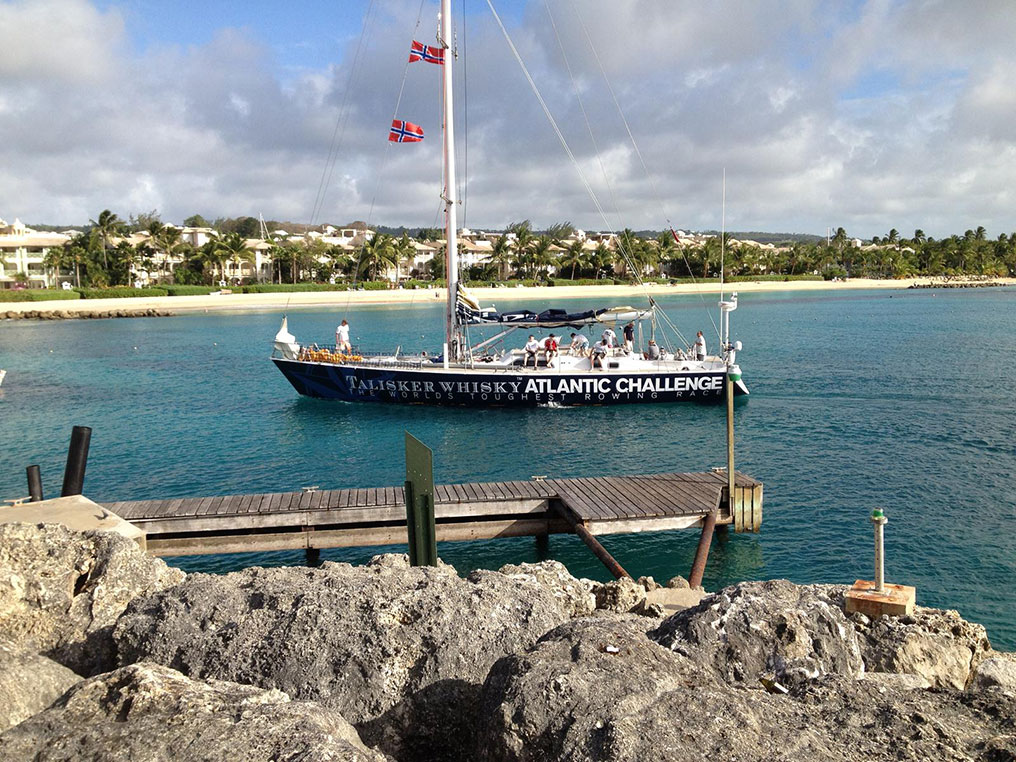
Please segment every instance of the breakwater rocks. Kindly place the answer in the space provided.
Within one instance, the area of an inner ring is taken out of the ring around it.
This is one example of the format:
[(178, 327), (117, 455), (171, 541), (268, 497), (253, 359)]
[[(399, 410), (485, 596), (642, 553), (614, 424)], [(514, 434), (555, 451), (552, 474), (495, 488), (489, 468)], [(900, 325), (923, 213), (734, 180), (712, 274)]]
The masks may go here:
[[(0, 758), (7, 760), (309, 759), (418, 761), (663, 760), (1016, 759), (1016, 660), (991, 650), (983, 629), (946, 610), (919, 609), (912, 618), (875, 620), (843, 614), (843, 587), (778, 581), (743, 583), (705, 597), (697, 606), (667, 616), (644, 595), (652, 580), (604, 584), (575, 579), (556, 561), (458, 575), (452, 567), (412, 568), (404, 556), (380, 556), (361, 568), (327, 562), (319, 568), (249, 569), (220, 576), (174, 572), (121, 538), (33, 525), (10, 525), (0, 536), (0, 671), (16, 676), (0, 683)], [(74, 647), (101, 631), (109, 648), (92, 659)], [(58, 623), (62, 612), (77, 622), (73, 627)]]
[(44, 320), (126, 318), (147, 317), (168, 317), (174, 315), (173, 311), (152, 308), (144, 309), (87, 310), (50, 310), (0, 311), (0, 319), (13, 320), (29, 319)]

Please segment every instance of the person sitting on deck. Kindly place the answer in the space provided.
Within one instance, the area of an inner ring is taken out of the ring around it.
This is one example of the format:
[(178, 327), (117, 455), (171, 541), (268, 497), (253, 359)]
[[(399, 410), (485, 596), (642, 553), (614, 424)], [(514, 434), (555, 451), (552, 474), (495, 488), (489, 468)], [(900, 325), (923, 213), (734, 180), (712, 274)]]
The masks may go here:
[(554, 334), (550, 333), (543, 343), (543, 348), (545, 352), (546, 360), (546, 365), (548, 368), (552, 366), (552, 360), (558, 356), (558, 342)]
[(585, 356), (588, 349), (588, 339), (583, 334), (571, 333), (571, 343), (569, 351), (571, 355), (580, 357)]
[(529, 339), (524, 348), (526, 353), (525, 359), (523, 364), (524, 368), (528, 365), (530, 356), (532, 358), (534, 370), (537, 368), (537, 354), (540, 349), (540, 344), (533, 335), (529, 335)]
[(604, 360), (608, 352), (609, 348), (607, 341), (604, 339), (592, 346), (590, 369), (595, 370), (598, 364), (601, 369), (605, 369)]
[(648, 342), (647, 351), (643, 353), (643, 358), (652, 361), (656, 361), (661, 359), (661, 354), (659, 346), (652, 338)]

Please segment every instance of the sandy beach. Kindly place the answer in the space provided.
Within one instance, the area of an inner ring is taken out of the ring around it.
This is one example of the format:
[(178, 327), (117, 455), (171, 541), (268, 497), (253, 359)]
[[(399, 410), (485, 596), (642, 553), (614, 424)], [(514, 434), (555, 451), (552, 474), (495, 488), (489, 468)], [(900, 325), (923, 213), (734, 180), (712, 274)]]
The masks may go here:
[[(43, 302), (0, 302), (0, 312), (59, 311), (68, 313), (116, 310), (168, 310), (175, 313), (221, 311), (270, 310), (338, 306), (391, 304), (408, 306), (434, 303), (445, 298), (445, 289), (394, 290), (378, 291), (326, 291), (287, 293), (243, 294), (47, 301)], [(667, 285), (650, 284), (645, 288), (628, 285), (485, 288), (470, 289), (471, 293), (484, 305), (506, 300), (539, 300), (549, 305), (563, 299), (579, 298), (600, 299), (610, 306), (642, 298), (646, 292), (655, 297), (688, 294), (719, 294), (719, 286), (713, 283)], [(726, 284), (725, 293), (832, 291), (869, 289), (906, 289), (912, 285), (943, 284), (941, 279), (923, 278), (879, 280), (857, 278), (844, 281), (757, 281)], [(1016, 278), (993, 278), (990, 282), (1016, 286)]]

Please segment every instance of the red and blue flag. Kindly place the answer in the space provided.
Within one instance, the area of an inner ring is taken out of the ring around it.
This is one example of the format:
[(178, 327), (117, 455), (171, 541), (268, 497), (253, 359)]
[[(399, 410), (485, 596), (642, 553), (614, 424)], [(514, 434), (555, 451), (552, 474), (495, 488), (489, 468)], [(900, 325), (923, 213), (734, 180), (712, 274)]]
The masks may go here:
[(445, 52), (444, 48), (432, 46), (427, 46), (415, 40), (412, 42), (409, 57), (409, 62), (423, 61), (439, 65), (443, 65)]
[(424, 136), (423, 128), (410, 122), (401, 120), (393, 120), (388, 140), (394, 142), (419, 142), (423, 140)]

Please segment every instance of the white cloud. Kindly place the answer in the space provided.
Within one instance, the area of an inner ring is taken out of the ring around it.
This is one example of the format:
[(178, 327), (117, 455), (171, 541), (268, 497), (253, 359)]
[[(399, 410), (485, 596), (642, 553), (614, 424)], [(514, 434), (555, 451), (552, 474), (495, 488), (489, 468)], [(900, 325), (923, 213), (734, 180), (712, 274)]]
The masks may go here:
[[(811, 0), (676, 4), (662, 1), (564, 0), (552, 3), (553, 26), (543, 2), (528, 3), (510, 31), (612, 225), (660, 228), (667, 218), (682, 228), (718, 227), (720, 173), (728, 176), (728, 219), (745, 228), (822, 233), (830, 225), (863, 236), (916, 227), (938, 236), (983, 224), (994, 234), (1016, 228), (1011, 209), (1016, 166), (1016, 98), (1009, 82), (1016, 63), (1016, 18), (1007, 2), (950, 3), (921, 0), (832, 4)], [(385, 139), (405, 67), (406, 41), (413, 36), (418, 3), (398, 0), (377, 4), (361, 56), (350, 79), (357, 38), (344, 39), (346, 53), (316, 67), (280, 65), (272, 40), (241, 26), (211, 30), (204, 44), (137, 47), (116, 7), (102, 12), (83, 0), (0, 1), (0, 216), (79, 225), (106, 207), (124, 216), (157, 207), (165, 218), (250, 214), (309, 221), (335, 134), (339, 138), (325, 203), (316, 221), (364, 219), (390, 224), (432, 225), (439, 205), (439, 68), (417, 64), (409, 67), (398, 115), (423, 125), (429, 137), (422, 145), (389, 145)], [(550, 128), (496, 27), (484, 16), (471, 16), (460, 34), (468, 90), (458, 92), (460, 138), (468, 137), (469, 151), (458, 156), (461, 171), (468, 172), (466, 224), (489, 228), (527, 217), (539, 225), (567, 219), (590, 230), (605, 224)], [(604, 83), (600, 65), (623, 108), (649, 172), (647, 178)], [(336, 44), (321, 34), (300, 45), (310, 50)]]

